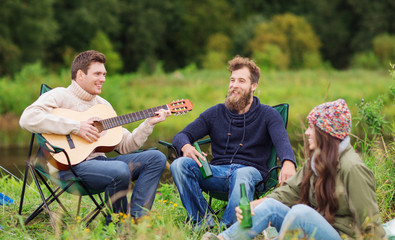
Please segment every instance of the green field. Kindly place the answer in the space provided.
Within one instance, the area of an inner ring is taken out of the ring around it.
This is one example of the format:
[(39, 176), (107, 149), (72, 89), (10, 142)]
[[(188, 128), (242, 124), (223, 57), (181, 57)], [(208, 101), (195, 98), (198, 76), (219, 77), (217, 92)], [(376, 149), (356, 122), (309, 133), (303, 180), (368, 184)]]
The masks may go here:
[[(389, 88), (395, 84), (387, 72), (356, 70), (342, 71), (320, 70), (314, 71), (305, 70), (294, 72), (265, 72), (261, 78), (256, 94), (263, 103), (270, 105), (286, 102), (290, 103), (290, 111), (288, 133), (299, 162), (304, 162), (301, 146), (306, 123), (305, 117), (313, 107), (323, 102), (344, 98), (347, 102), (354, 118), (357, 114), (357, 106), (363, 98), (366, 102), (376, 100), (380, 95), (384, 102), (383, 114), (389, 123), (383, 133), (383, 138), (374, 138), (360, 125), (356, 128), (354, 120), (352, 142), (358, 150), (366, 164), (373, 172), (376, 178), (377, 194), (382, 220), (385, 222), (395, 217), (394, 179), (395, 137), (394, 132), (395, 124), (394, 120), (395, 110), (393, 100), (389, 93)], [(122, 224), (118, 227), (103, 227), (103, 217), (99, 216), (92, 224), (90, 228), (85, 228), (79, 217), (62, 217), (63, 213), (55, 205), (54, 209), (66, 223), (58, 232), (53, 232), (47, 214), (41, 214), (28, 226), (22, 226), (23, 219), (40, 203), (40, 196), (33, 190), (28, 188), (24, 210), (21, 217), (17, 214), (22, 183), (3, 173), (0, 179), (0, 191), (15, 199), (15, 205), (1, 206), (0, 223), (4, 228), (0, 233), (0, 239), (181, 239), (200, 239), (204, 232), (191, 232), (190, 225), (186, 220), (186, 214), (172, 181), (160, 184), (152, 212), (138, 224), (133, 224), (131, 219), (126, 216), (120, 216)], [(157, 147), (161, 150), (166, 150), (157, 144), (158, 139), (170, 141), (174, 135), (207, 108), (217, 103), (223, 102), (227, 90), (229, 74), (227, 71), (195, 71), (182, 70), (169, 74), (157, 74), (153, 76), (144, 76), (133, 74), (114, 76), (109, 75), (103, 91), (103, 96), (111, 102), (120, 115), (165, 104), (177, 99), (190, 99), (194, 105), (193, 111), (183, 116), (172, 117), (156, 126), (145, 147)], [(44, 82), (53, 87), (66, 86), (70, 83), (67, 70), (56, 74), (48, 74), (37, 65), (33, 65), (12, 79), (0, 79), (1, 94), (0, 99), (0, 146), (26, 146), (29, 141), (29, 133), (19, 128), (18, 122), (19, 116), (23, 109), (37, 97), (40, 84)], [(62, 199), (66, 202), (66, 206), (75, 210), (77, 197), (67, 194)], [(92, 206), (86, 198), (82, 204), (82, 213), (87, 213)], [(132, 123), (125, 127), (132, 129), (139, 123)], [(215, 227), (214, 232), (220, 231)], [(217, 206), (222, 202), (215, 202)]]
[[(356, 104), (360, 103), (362, 99), (369, 101), (375, 100), (379, 95), (383, 96), (384, 104), (383, 113), (389, 121), (395, 116), (395, 110), (389, 91), (389, 86), (395, 84), (387, 72), (356, 70), (341, 71), (329, 70), (301, 70), (303, 71), (271, 72), (263, 72), (256, 94), (264, 104), (273, 105), (285, 102), (290, 103), (288, 133), (293, 144), (301, 143), (303, 130), (306, 124), (305, 117), (313, 107), (325, 101), (332, 101), (338, 98), (344, 98), (348, 104), (354, 118), (357, 112)], [(162, 105), (178, 99), (190, 99), (193, 104), (193, 111), (183, 116), (172, 117), (155, 127), (154, 131), (145, 147), (153, 147), (159, 139), (170, 141), (174, 135), (206, 109), (214, 104), (223, 103), (227, 90), (230, 73), (225, 70), (221, 71), (209, 70), (193, 71), (181, 70), (167, 74), (157, 74), (153, 76), (145, 76), (134, 74), (108, 76), (103, 91), (102, 96), (110, 101), (119, 115), (142, 110)], [(52, 87), (67, 87), (71, 81), (67, 70), (56, 74), (48, 74), (38, 65), (32, 65), (27, 67), (13, 79), (0, 79), (0, 88), (2, 93), (0, 97), (0, 146), (22, 146), (27, 145), (28, 133), (20, 129), (18, 122), (19, 117), (24, 108), (34, 101), (38, 96), (40, 84), (45, 83)], [(353, 133), (361, 137), (365, 134), (360, 129), (356, 128), (354, 123)], [(131, 130), (141, 122), (136, 122), (124, 126)]]

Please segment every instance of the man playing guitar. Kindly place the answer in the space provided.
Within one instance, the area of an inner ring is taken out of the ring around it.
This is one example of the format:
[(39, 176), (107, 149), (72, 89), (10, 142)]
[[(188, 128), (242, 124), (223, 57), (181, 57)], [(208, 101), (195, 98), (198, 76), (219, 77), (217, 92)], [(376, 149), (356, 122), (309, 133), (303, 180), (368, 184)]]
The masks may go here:
[[(122, 127), (120, 140), (114, 147), (121, 155), (108, 159), (103, 152), (94, 151), (81, 162), (75, 165), (73, 169), (88, 187), (97, 190), (105, 190), (106, 203), (110, 203), (114, 213), (129, 213), (133, 217), (138, 218), (145, 214), (145, 211), (151, 209), (159, 181), (166, 164), (166, 156), (159, 151), (154, 150), (137, 153), (132, 153), (140, 148), (152, 132), (155, 125), (171, 115), (170, 110), (160, 109), (144, 121), (132, 132)], [(20, 119), (20, 126), (31, 132), (47, 134), (78, 136), (88, 143), (93, 143), (99, 140), (102, 133), (94, 124), (94, 119), (83, 121), (52, 114), (52, 110), (60, 108), (81, 112), (85, 111), (99, 104), (107, 105), (112, 109), (111, 104), (99, 95), (106, 79), (105, 57), (102, 53), (92, 50), (80, 53), (76, 56), (71, 66), (71, 83), (67, 88), (59, 87), (43, 94), (32, 104), (25, 109)], [(128, 212), (126, 195), (131, 181), (135, 181), (130, 207)], [(58, 176), (64, 180), (73, 177), (71, 170), (60, 170)], [(109, 213), (106, 217), (106, 224), (111, 223), (111, 216)]]

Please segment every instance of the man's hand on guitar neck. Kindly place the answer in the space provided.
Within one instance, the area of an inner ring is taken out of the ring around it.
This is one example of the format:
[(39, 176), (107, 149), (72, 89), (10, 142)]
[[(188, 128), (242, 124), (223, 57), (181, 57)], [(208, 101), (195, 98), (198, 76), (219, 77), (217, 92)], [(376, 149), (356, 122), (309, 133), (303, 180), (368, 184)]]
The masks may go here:
[(159, 111), (155, 112), (156, 115), (152, 117), (148, 118), (148, 123), (153, 126), (154, 125), (165, 120), (168, 116), (171, 116), (171, 114), (170, 110), (168, 110), (160, 109)]
[(100, 134), (97, 128), (92, 125), (94, 121), (90, 120), (88, 121), (81, 121), (80, 125), (80, 129), (77, 135), (81, 137), (91, 143), (98, 140), (100, 136)]

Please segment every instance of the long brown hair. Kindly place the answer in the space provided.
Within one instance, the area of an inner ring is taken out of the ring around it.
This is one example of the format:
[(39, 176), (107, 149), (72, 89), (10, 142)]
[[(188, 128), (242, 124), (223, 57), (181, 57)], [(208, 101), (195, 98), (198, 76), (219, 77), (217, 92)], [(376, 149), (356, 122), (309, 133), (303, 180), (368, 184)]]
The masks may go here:
[(309, 205), (309, 200), (310, 180), (314, 173), (311, 167), (312, 158), (314, 154), (315, 169), (317, 174), (314, 179), (313, 184), (317, 206), (317, 211), (322, 214), (329, 223), (333, 223), (335, 214), (338, 209), (338, 200), (335, 194), (336, 186), (336, 179), (340, 140), (322, 131), (318, 127), (314, 126), (316, 142), (316, 149), (313, 150), (309, 150), (307, 141), (305, 141), (304, 148), (308, 156), (307, 165), (307, 171), (304, 175), (301, 186), (301, 191), (300, 202)]

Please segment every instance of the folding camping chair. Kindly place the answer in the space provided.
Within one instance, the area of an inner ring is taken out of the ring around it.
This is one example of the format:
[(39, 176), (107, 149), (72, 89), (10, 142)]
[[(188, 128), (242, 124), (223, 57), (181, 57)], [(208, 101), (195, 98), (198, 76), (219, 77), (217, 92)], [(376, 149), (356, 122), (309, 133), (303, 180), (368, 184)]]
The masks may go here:
[[(35, 218), (38, 214), (44, 210), (48, 213), (53, 228), (56, 229), (56, 223), (52, 212), (48, 206), (55, 201), (56, 201), (66, 214), (68, 212), (65, 206), (60, 202), (59, 196), (65, 192), (80, 196), (79, 197), (77, 215), (79, 215), (82, 196), (89, 196), (95, 206), (94, 210), (85, 216), (84, 221), (86, 221), (86, 226), (88, 226), (91, 222), (101, 211), (105, 205), (100, 193), (105, 191), (104, 190), (100, 191), (89, 189), (80, 179), (73, 169), (68, 155), (65, 150), (50, 144), (41, 134), (33, 133), (31, 137), (30, 145), (26, 165), (19, 209), (19, 214), (21, 215), (22, 211), (29, 171), (37, 187), (42, 200), (42, 202), (24, 221), (25, 225)], [(56, 176), (50, 174), (46, 164), (50, 159), (52, 153), (61, 153), (65, 154), (69, 167), (74, 175), (72, 179), (65, 181), (60, 179)], [(40, 95), (52, 89), (43, 83), (41, 86)], [(34, 141), (36, 138), (38, 142), (38, 149), (37, 153), (33, 157)], [(45, 197), (43, 190), (40, 183), (44, 184), (46, 188), (49, 192), (49, 196)], [(95, 200), (94, 195), (97, 195), (100, 201)], [(51, 185), (57, 186), (55, 190), (52, 189)]]
[[(255, 188), (258, 189), (262, 187), (263, 190), (261, 192), (255, 191), (254, 196), (256, 199), (273, 189), (278, 185), (278, 177), (279, 169), (281, 169), (281, 165), (278, 164), (279, 160), (278, 161), (276, 150), (274, 146), (273, 146), (271, 151), (271, 155), (268, 162), (270, 169), (268, 173), (262, 181), (256, 184)], [(220, 212), (226, 208), (226, 204), (223, 208), (215, 211), (212, 207), (212, 202), (213, 198), (224, 201), (228, 201), (228, 195), (220, 194), (216, 194), (212, 192), (206, 192), (209, 196), (208, 206), (209, 210), (212, 214), (216, 215)], [(170, 163), (182, 155), (178, 151), (172, 144), (165, 141), (160, 140), (159, 143), (167, 147), (168, 151), (168, 159)], [(277, 110), (280, 114), (284, 122), (285, 128), (287, 128), (289, 109), (289, 104), (284, 103), (272, 107)], [(209, 138), (197, 141), (199, 145), (203, 145), (208, 144), (212, 141)]]

